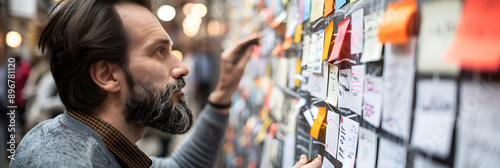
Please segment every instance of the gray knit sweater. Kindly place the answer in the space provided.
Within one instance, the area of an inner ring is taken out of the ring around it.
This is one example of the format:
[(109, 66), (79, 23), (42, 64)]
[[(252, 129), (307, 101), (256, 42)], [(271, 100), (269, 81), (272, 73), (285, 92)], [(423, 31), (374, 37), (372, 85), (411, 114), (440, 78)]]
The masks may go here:
[[(23, 138), (16, 151), (15, 160), (11, 160), (10, 167), (86, 167), (120, 167), (113, 155), (107, 148), (102, 140), (94, 130), (66, 113), (64, 113), (53, 119), (48, 120), (36, 126)], [(215, 163), (218, 150), (222, 142), (227, 122), (228, 115), (223, 115), (219, 113), (208, 104), (202, 111), (196, 124), (190, 134), (180, 146), (167, 158), (151, 157), (153, 163), (152, 167), (166, 167), (170, 168), (183, 167), (189, 168), (202, 167), (213, 167)]]

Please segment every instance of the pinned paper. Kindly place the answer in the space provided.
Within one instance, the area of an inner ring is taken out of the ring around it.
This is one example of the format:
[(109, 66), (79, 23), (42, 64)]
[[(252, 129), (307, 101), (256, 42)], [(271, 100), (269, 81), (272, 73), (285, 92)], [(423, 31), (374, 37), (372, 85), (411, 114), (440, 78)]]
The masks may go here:
[(333, 164), (329, 161), (327, 157), (323, 157), (322, 162), (322, 166), (320, 167), (325, 168), (335, 168)]
[(295, 146), (296, 142), (295, 137), (294, 135), (289, 133), (289, 134), (286, 135), (286, 139), (284, 143), (283, 154), (283, 158), (282, 163), (283, 167), (293, 167), (294, 162)]
[(454, 63), (459, 63), (462, 69), (483, 71), (492, 72), (497, 72), (500, 68), (500, 22), (496, 21), (500, 15), (500, 5), (497, 0), (470, 0), (465, 2), (463, 12), (454, 38), (445, 55), (449, 62)]
[(334, 60), (339, 57), (344, 44), (343, 45), (344, 41), (349, 25), (350, 21), (350, 17), (348, 17), (348, 18), (341, 22), (338, 26), (339, 27), (338, 30), (337, 36), (336, 36), (334, 45), (328, 61), (330, 64)]
[(322, 56), (322, 60), (324, 60), (328, 58), (328, 53), (329, 55), (331, 41), (333, 34), (333, 21), (332, 21), (328, 24), (329, 25), (325, 27), (324, 32), (325, 30), (324, 41), (323, 52)]
[(326, 107), (318, 107), (318, 113), (317, 117), (314, 121), (313, 127), (312, 125), (310, 132), (310, 135), (315, 138), (318, 139), (319, 132), (322, 124), (325, 118), (326, 114)]
[(350, 79), (351, 81), (351, 69), (345, 69), (339, 71), (339, 88), (338, 103), (338, 107), (343, 108), (350, 108), (351, 100), (350, 83), (351, 85)]
[(313, 53), (314, 55), (312, 57), (314, 62), (312, 71), (315, 73), (322, 73), (323, 59), (322, 60), (323, 48), (325, 46), (320, 43), (323, 42), (325, 37), (325, 30), (323, 29), (321, 29), (315, 33), (316, 35), (315, 49), (314, 49)]
[(416, 155), (414, 159), (413, 160), (413, 168), (449, 168), (449, 166), (445, 165), (442, 164), (435, 161), (433, 161), (432, 157), (430, 157), (426, 158), (421, 155)]
[(460, 95), (460, 108), (456, 129), (456, 146), (454, 163), (454, 167), (461, 168), (478, 167), (482, 168), (497, 167), (500, 165), (500, 153), (497, 151), (500, 151), (500, 123), (500, 112), (499, 114), (500, 105), (498, 100), (500, 100), (500, 83), (496, 82), (478, 81), (474, 82), (468, 81), (461, 82)]
[(311, 40), (311, 35), (305, 34), (304, 37), (303, 44), (303, 48), (302, 57), (301, 66), (305, 66), (309, 64), (310, 48), (310, 43), (311, 45), (310, 38)]
[(284, 42), (282, 46), (282, 49), (285, 50), (289, 49), (291, 47), (293, 39), (291, 38), (293, 37), (286, 37)]
[(337, 10), (339, 10), (342, 6), (346, 4), (346, 0), (335, 0), (336, 11)]
[(381, 77), (379, 77), (369, 76), (365, 78), (364, 94), (363, 105), (363, 119), (369, 123), (377, 128), (380, 126), (380, 122), (382, 114), (382, 98), (383, 86), (383, 82)]
[(359, 143), (357, 151), (356, 167), (359, 168), (364, 168), (375, 167), (377, 150), (377, 134), (374, 132), (365, 128), (361, 127), (359, 129)]
[[(309, 79), (308, 84), (308, 90), (312, 96), (319, 98), (322, 100), (325, 100), (327, 95), (327, 91), (326, 93), (327, 88), (328, 72), (327, 74), (326, 72), (321, 74), (313, 73), (308, 76)], [(325, 66), (327, 66), (328, 65), (322, 64), (320, 65)], [(325, 70), (328, 67), (324, 67)]]
[(327, 98), (325, 101), (330, 104), (336, 107), (337, 105), (337, 101), (339, 92), (339, 88), (338, 73), (339, 72), (338, 67), (337, 65), (329, 64), (328, 63), (329, 69), (328, 81), (327, 94)]
[(302, 22), (304, 22), (310, 19), (311, 9), (311, 0), (303, 0), (303, 17)]
[(363, 53), (360, 61), (363, 62), (368, 62), (379, 61), (381, 57), (382, 53), (382, 49), (383, 45), (378, 40), (377, 36), (378, 28), (377, 28), (380, 22), (383, 12), (384, 11), (379, 11), (368, 15), (364, 17), (365, 32), (364, 35), (364, 42)]
[(294, 42), (296, 43), (300, 43), (302, 40), (302, 30), (303, 24), (298, 24), (296, 28), (295, 29), (294, 38)]
[(356, 151), (358, 136), (359, 123), (346, 117), (342, 116), (340, 126), (338, 153), (337, 159), (342, 163), (344, 168), (350, 168), (354, 167), (355, 158), (356, 154)]
[(364, 78), (365, 74), (365, 65), (354, 65), (356, 66), (352, 66), (351, 75), (351, 81), (350, 90), (352, 98), (351, 100), (352, 100), (350, 109), (354, 112), (359, 115), (363, 115), (361, 113), (362, 109), (363, 91)]
[(307, 53), (307, 70), (311, 71), (314, 73), (320, 73), (321, 71), (321, 66), (316, 67), (318, 69), (313, 69), (315, 68), (315, 63), (318, 56), (319, 55), (316, 55), (317, 50), (317, 46), (320, 45), (322, 48), (322, 45), (318, 44), (318, 37), (319, 39), (318, 33), (312, 33), (310, 37), (308, 49), (309, 50)]
[(324, 16), (325, 17), (326, 17), (331, 13), (333, 12), (334, 4), (333, 5), (333, 0), (325, 0)]
[(340, 128), (339, 118), (339, 114), (332, 111), (328, 111), (327, 118), (327, 125), (325, 139), (325, 151), (326, 151), (335, 158), (337, 157), (338, 140), (339, 126)]
[(410, 32), (412, 34), (413, 24), (410, 20), (417, 9), (417, 5), (416, 0), (402, 0), (398, 1), (389, 3), (386, 11), (383, 17), (382, 21), (378, 27), (378, 37), (380, 42), (384, 43), (388, 43), (399, 44), (407, 42), (409, 39)]
[[(296, 62), (296, 68), (295, 70), (296, 74), (301, 74), (302, 71), (301, 66), (301, 59), (297, 59)], [(295, 79), (295, 87), (299, 87), (301, 82), (299, 79)]]
[(406, 164), (407, 152), (405, 147), (390, 140), (385, 138), (381, 138), (380, 141), (378, 153), (378, 158), (377, 167), (384, 168), (405, 168)]
[(363, 50), (363, 20), (364, 12), (363, 8), (361, 8), (352, 13), (351, 18), (352, 16), (351, 28), (352, 32), (351, 37), (351, 54), (357, 54), (362, 52)]
[(323, 16), (323, 11), (324, 13), (323, 7), (325, 3), (325, 0), (311, 0), (311, 7), (310, 22), (313, 22), (317, 20)]
[(457, 97), (457, 85), (455, 81), (451, 80), (420, 80), (417, 84), (417, 91), (415, 111), (411, 142), (412, 145), (426, 152), (443, 159), (448, 158), (451, 148), (457, 103), (456, 101)]
[(419, 73), (430, 74), (445, 74), (455, 76), (459, 74), (460, 70), (458, 65), (453, 63), (445, 62), (444, 52), (451, 44), (459, 18), (461, 11), (461, 1), (434, 1), (430, 2), (424, 2), (421, 7), (421, 14), (422, 18), (420, 30), (418, 58), (417, 69)]
[(383, 80), (388, 82), (384, 82), (383, 111), (381, 127), (388, 132), (401, 138), (408, 141), (410, 129), (410, 121), (412, 112), (413, 92), (415, 69), (415, 58), (416, 38), (412, 38), (406, 45), (398, 45), (386, 44), (385, 50)]

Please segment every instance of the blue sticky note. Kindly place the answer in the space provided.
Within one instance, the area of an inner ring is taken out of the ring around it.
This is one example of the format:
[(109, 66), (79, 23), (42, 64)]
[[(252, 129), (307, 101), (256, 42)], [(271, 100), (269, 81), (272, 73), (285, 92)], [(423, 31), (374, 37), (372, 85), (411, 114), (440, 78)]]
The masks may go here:
[(335, 0), (335, 2), (336, 10), (340, 9), (342, 6), (346, 4), (346, 0)]
[(303, 12), (303, 16), (302, 20), (303, 18), (302, 22), (304, 22), (308, 20), (309, 20), (310, 16), (311, 6), (311, 0), (304, 0), (303, 8), (304, 6)]
[(280, 0), (275, 0), (275, 5), (274, 16), (276, 16), (282, 12), (282, 6), (283, 8), (282, 1)]

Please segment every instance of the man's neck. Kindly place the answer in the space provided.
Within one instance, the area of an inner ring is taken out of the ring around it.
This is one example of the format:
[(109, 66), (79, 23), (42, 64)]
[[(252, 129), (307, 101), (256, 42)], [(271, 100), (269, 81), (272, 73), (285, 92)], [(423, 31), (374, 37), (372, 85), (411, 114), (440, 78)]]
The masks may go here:
[(115, 128), (128, 139), (131, 143), (136, 144), (139, 140), (143, 138), (147, 129), (147, 127), (137, 123), (128, 123), (123, 113), (123, 105), (109, 103), (104, 100), (99, 107), (93, 110), (93, 113), (99, 118), (105, 121), (111, 125)]

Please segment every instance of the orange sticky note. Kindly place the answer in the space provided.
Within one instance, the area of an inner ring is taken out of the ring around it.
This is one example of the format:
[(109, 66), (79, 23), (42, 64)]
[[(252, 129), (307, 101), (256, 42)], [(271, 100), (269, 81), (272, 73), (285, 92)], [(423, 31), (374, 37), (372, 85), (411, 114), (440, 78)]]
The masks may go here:
[(334, 4), (333, 0), (325, 0), (325, 6), (324, 13), (324, 17), (328, 16), (329, 14), (333, 12)]
[(411, 18), (417, 9), (417, 4), (415, 0), (404, 0), (400, 1), (393, 2), (388, 4), (388, 7), (385, 13), (381, 22), (378, 27), (378, 37), (380, 42), (384, 43), (389, 42), (389, 43), (398, 44), (405, 43), (408, 41), (410, 32), (409, 33), (408, 29), (412, 30), (414, 24), (409, 22)]
[(286, 37), (284, 43), (282, 45), (282, 50), (286, 50), (290, 48), (292, 44), (293, 39), (291, 38), (293, 37)]
[(445, 54), (446, 59), (451, 62), (458, 63), (464, 69), (470, 70), (492, 72), (494, 73), (499, 71), (500, 67), (500, 22), (496, 21), (498, 16), (500, 16), (500, 3), (496, 0), (469, 0), (465, 2), (461, 19), (459, 22), (454, 39)]
[(270, 138), (274, 138), (276, 130), (277, 130), (279, 126), (278, 123), (273, 123), (270, 128), (269, 133), (270, 134), (268, 134)]
[(302, 24), (298, 24), (300, 25), (297, 25), (295, 29), (294, 40), (295, 43), (300, 43), (302, 40), (302, 36), (301, 32), (302, 34), (302, 29), (303, 25)]
[(318, 135), (322, 124), (325, 118), (326, 114), (326, 107), (318, 107), (318, 113), (317, 117), (314, 121), (314, 123), (312, 127), (311, 126), (310, 135), (311, 136), (315, 138), (318, 139)]
[(340, 54), (344, 41), (350, 22), (350, 17), (349, 17), (337, 25), (339, 26), (338, 30), (337, 35), (335, 39), (335, 42), (330, 55), (329, 58), (328, 62), (330, 63), (334, 60), (340, 56)]
[(333, 21), (326, 27), (325, 28), (324, 45), (323, 49), (323, 53), (322, 60), (324, 60), (328, 58), (329, 48), (330, 50), (331, 39), (333, 35)]

